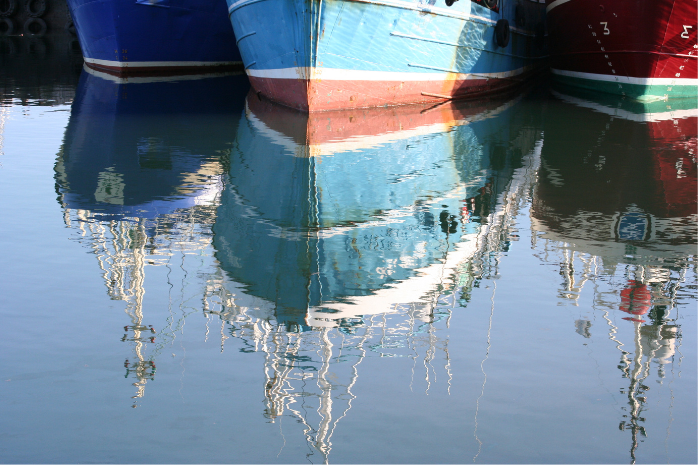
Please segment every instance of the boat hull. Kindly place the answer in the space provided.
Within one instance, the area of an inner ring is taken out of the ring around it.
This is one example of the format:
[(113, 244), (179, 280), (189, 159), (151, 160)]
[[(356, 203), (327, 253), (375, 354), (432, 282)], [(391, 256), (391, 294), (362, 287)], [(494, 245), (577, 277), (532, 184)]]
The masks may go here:
[[(230, 16), (247, 73), (254, 88), (272, 100), (303, 111), (320, 111), (414, 103), (440, 102), (455, 98), (476, 97), (518, 85), (545, 66), (544, 5), (530, 2), (520, 5), (517, 24), (514, 4), (505, 3), (498, 12), (464, 0), (447, 7), (441, 0), (421, 3), (415, 0), (228, 0)], [(500, 19), (508, 20), (509, 39), (505, 47), (495, 39), (495, 26)], [(277, 13), (270, 17), (269, 10)]]
[(604, 5), (588, 0), (547, 0), (547, 18), (550, 41), (551, 69), (556, 79), (568, 85), (645, 100), (693, 97), (698, 96), (698, 45), (696, 41), (697, 19), (696, 2), (683, 0), (639, 1), (622, 0)]
[(69, 0), (68, 4), (72, 15), (86, 64), (91, 68), (117, 75), (144, 75), (202, 73), (204, 68), (212, 72), (241, 68), (241, 59), (235, 43), (234, 33), (225, 17), (225, 5), (216, 1), (198, 2), (191, 0), (137, 0), (127, 1), (105, 0)]

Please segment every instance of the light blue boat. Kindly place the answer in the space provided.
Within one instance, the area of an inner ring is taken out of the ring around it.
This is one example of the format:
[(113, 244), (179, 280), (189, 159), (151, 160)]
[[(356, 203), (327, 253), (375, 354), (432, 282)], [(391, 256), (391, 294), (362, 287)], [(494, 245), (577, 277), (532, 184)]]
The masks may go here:
[(546, 53), (545, 26), (545, 4), (533, 1), (483, 0), (479, 2), (466, 0), (262, 0), (228, 0), (228, 10), (246, 71), (254, 88), (274, 101), (305, 111), (327, 110), (440, 101), (481, 95), (517, 85), (544, 66)]

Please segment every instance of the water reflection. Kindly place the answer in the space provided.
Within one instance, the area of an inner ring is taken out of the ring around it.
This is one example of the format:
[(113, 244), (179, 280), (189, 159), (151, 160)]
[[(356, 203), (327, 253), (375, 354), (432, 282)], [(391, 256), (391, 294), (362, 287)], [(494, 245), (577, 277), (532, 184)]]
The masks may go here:
[[(350, 409), (360, 363), (368, 352), (386, 357), (409, 357), (429, 390), (440, 368), (450, 389), (450, 361), (446, 331), (454, 307), (465, 305), (477, 280), (497, 270), (496, 252), (508, 248), (513, 220), (532, 185), (540, 151), (540, 112), (523, 111), (522, 97), (427, 107), (366, 110), (309, 117), (248, 95), (243, 116), (205, 97), (230, 93), (230, 79), (218, 78), (177, 82), (117, 83), (85, 71), (82, 76), (63, 147), (56, 164), (56, 181), (67, 225), (79, 229), (82, 241), (96, 253), (110, 297), (124, 301), (129, 319), (122, 340), (133, 344), (133, 355), (125, 361), (126, 377), (134, 378), (135, 400), (143, 396), (146, 383), (155, 377), (157, 356), (182, 327), (187, 316), (197, 311), (221, 321), (221, 351), (231, 336), (244, 351), (264, 353), (265, 416), (271, 421), (291, 415), (304, 425), (304, 434), (314, 453), (328, 461), (334, 428)], [(177, 266), (186, 271), (188, 294), (181, 297), (181, 313), (155, 325), (144, 317), (145, 275), (147, 266), (166, 266), (173, 273), (173, 256), (182, 257)], [(184, 302), (195, 299), (202, 304), (184, 309)], [(175, 102), (181, 113), (172, 114), (167, 102)], [(212, 250), (204, 271), (199, 261)], [(209, 91), (219, 81), (222, 91)], [(174, 96), (192, 96), (188, 102)]]
[(67, 208), (88, 210), (104, 219), (131, 217), (153, 219), (176, 210), (209, 203), (218, 193), (229, 147), (238, 119), (229, 109), (239, 105), (247, 88), (242, 76), (194, 76), (156, 79), (148, 78), (117, 79), (86, 68), (81, 77), (65, 137), (65, 143), (56, 165), (57, 181), (61, 189), (61, 200)]
[(0, 111), (4, 105), (15, 104), (54, 105), (69, 103), (73, 100), (75, 89), (83, 63), (81, 51), (77, 38), (67, 32), (60, 31), (43, 36), (8, 36), (0, 35), (0, 103)]
[[(476, 462), (484, 450), (480, 423), (485, 399), (486, 370), (500, 267), (518, 236), (522, 216), (530, 217), (534, 252), (541, 262), (559, 268), (558, 301), (580, 307), (570, 323), (570, 335), (587, 343), (603, 337), (614, 342), (620, 360), (598, 360), (618, 371), (625, 406), (613, 421), (630, 434), (631, 461), (647, 428), (644, 417), (651, 378), (660, 383), (682, 368), (674, 359), (682, 343), (677, 298), (695, 258), (696, 213), (695, 188), (696, 107), (655, 110), (556, 91), (557, 100), (544, 102), (519, 96), (440, 105), (301, 114), (247, 93), (244, 77), (228, 76), (118, 81), (86, 71), (82, 75), (54, 173), (65, 222), (95, 256), (109, 296), (123, 303), (127, 316), (118, 336), (131, 347), (122, 372), (132, 383), (133, 407), (143, 405), (146, 383), (155, 379), (159, 362), (192, 314), (206, 317), (205, 341), (215, 339), (221, 350), (261, 355), (258, 391), (265, 401), (258, 414), (279, 425), (285, 417), (301, 429), (283, 439), (306, 444), (309, 461), (329, 462), (338, 425), (351, 412), (368, 356), (407, 360), (411, 363), (410, 387), (427, 395), (439, 390), (450, 394), (454, 379), (451, 324), (454, 314), (470, 305), (475, 291), (485, 279), (494, 285), (488, 300), (487, 348), (476, 356), (482, 383), (472, 397)], [(603, 315), (603, 329), (594, 316)]]
[[(83, 241), (96, 255), (110, 299), (126, 301), (125, 311), (130, 319), (121, 341), (133, 343), (133, 356), (124, 362), (127, 378), (135, 378), (136, 398), (143, 397), (146, 381), (154, 379), (156, 370), (155, 357), (172, 338), (184, 319), (170, 321), (158, 331), (144, 320), (145, 266), (167, 265), (174, 252), (189, 253), (206, 249), (211, 243), (211, 228), (227, 168), (230, 147), (240, 114), (230, 109), (240, 107), (248, 88), (243, 75), (214, 75), (155, 78), (118, 79), (86, 68), (81, 76), (62, 148), (55, 165), (55, 177), (66, 224), (79, 230)], [(146, 344), (156, 344), (149, 357), (145, 354)]]
[(361, 363), (367, 353), (414, 359), (414, 369), (425, 381), (427, 394), (441, 365), (450, 390), (451, 374), (447, 331), (453, 308), (466, 304), (475, 279), (482, 279), (483, 269), (497, 266), (491, 254), (508, 246), (511, 221), (532, 182), (537, 165), (541, 134), (536, 114), (517, 109), (520, 99), (423, 107), (390, 108), (326, 113), (307, 116), (249, 95), (231, 155), (229, 183), (223, 193), (214, 230), (214, 245), (221, 268), (234, 280), (245, 285), (245, 292), (269, 302), (264, 313), (236, 304), (233, 293), (218, 297), (215, 313), (230, 326), (230, 334), (242, 341), (246, 350), (265, 352), (265, 416), (272, 421), (287, 414), (303, 424), (307, 442), (325, 463), (329, 460), (335, 426), (350, 410)]
[[(593, 307), (574, 323), (576, 333), (586, 338), (605, 337), (615, 342), (619, 353), (619, 374), (628, 381), (618, 391), (627, 397), (627, 406), (623, 407), (619, 427), (631, 434), (630, 461), (635, 464), (637, 448), (647, 433), (643, 411), (648, 405), (650, 378), (662, 385), (668, 365), (674, 377), (674, 358), (681, 336), (676, 297), (685, 280), (686, 273), (695, 265), (697, 222), (696, 185), (696, 144), (698, 132), (698, 103), (692, 99), (644, 104), (562, 88), (552, 91), (558, 100), (547, 109), (557, 117), (545, 119), (545, 140), (531, 218), (536, 250), (541, 261), (558, 264), (561, 278), (559, 299), (577, 305), (585, 285), (593, 289)], [(632, 325), (632, 340), (620, 340), (616, 314), (622, 316), (619, 325)], [(594, 312), (602, 312), (607, 327), (594, 329), (591, 320)]]
[(389, 312), (398, 302), (422, 302), (429, 308), (437, 298), (433, 291), (443, 288), (454, 267), (478, 252), (478, 238), (497, 199), (509, 186), (514, 171), (522, 166), (524, 156), (532, 152), (541, 133), (515, 108), (518, 100), (428, 107), (387, 108), (346, 112), (327, 112), (310, 116), (271, 104), (252, 95), (246, 101), (246, 118), (241, 122), (231, 155), (229, 183), (223, 193), (214, 230), (214, 244), (222, 268), (236, 281), (247, 284), (250, 293), (274, 303), (276, 319), (291, 328), (342, 326), (362, 315)]

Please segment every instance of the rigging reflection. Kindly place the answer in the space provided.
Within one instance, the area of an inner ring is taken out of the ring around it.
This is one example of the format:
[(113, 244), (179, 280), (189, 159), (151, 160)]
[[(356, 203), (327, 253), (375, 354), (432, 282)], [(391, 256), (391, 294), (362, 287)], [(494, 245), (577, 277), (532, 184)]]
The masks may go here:
[(592, 327), (593, 312), (601, 312), (608, 326), (606, 337), (613, 341), (620, 353), (619, 371), (627, 381), (619, 390), (629, 399), (621, 414), (619, 429), (631, 433), (630, 461), (635, 464), (637, 447), (647, 433), (643, 411), (648, 403), (649, 378), (654, 377), (661, 385), (669, 366), (672, 375), (681, 334), (678, 319), (679, 306), (678, 295), (688, 270), (694, 266), (696, 253), (696, 144), (698, 129), (698, 104), (692, 99), (645, 104), (558, 87), (553, 93), (559, 101), (549, 106), (545, 126), (545, 146), (541, 155), (541, 168), (534, 196), (531, 220), (535, 247), (541, 260), (559, 264), (561, 279), (559, 299), (577, 305), (585, 285), (593, 288), (592, 309), (574, 322), (576, 333), (592, 339), (598, 330)]
[[(175, 252), (184, 254), (207, 248), (211, 241), (210, 227), (215, 219), (215, 210), (223, 181), (231, 137), (240, 115), (236, 110), (248, 89), (243, 76), (217, 75), (119, 79), (86, 68), (81, 75), (64, 141), (55, 165), (56, 188), (67, 225), (78, 229), (83, 241), (96, 255), (110, 298), (125, 301), (130, 324), (125, 326), (122, 341), (133, 343), (134, 358), (125, 360), (126, 377), (135, 378), (136, 393), (134, 399), (142, 398), (147, 381), (154, 379), (156, 369), (155, 358), (183, 323), (183, 318), (172, 317), (157, 333), (153, 325), (144, 323), (145, 266), (167, 265)], [(154, 346), (146, 356), (146, 345)]]

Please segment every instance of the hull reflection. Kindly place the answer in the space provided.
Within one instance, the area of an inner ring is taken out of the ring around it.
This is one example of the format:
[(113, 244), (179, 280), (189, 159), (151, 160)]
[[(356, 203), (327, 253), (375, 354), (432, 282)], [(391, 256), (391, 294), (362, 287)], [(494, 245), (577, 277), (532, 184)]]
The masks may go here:
[(273, 303), (277, 320), (293, 327), (337, 326), (362, 315), (391, 311), (397, 303), (428, 302), (434, 299), (433, 291), (443, 285), (455, 266), (480, 251), (488, 215), (528, 153), (532, 152), (540, 135), (516, 106), (518, 100), (480, 102), (458, 105), (372, 109), (310, 115), (279, 107), (250, 94), (230, 159), (230, 182), (223, 193), (214, 232), (214, 245), (222, 268), (236, 281), (246, 285), (249, 293)]
[(216, 256), (225, 275), (243, 286), (209, 286), (205, 314), (221, 319), (221, 345), (227, 338), (223, 326), (241, 351), (264, 353), (264, 416), (272, 422), (287, 416), (300, 426), (309, 446), (308, 461), (317, 456), (328, 464), (335, 429), (352, 408), (361, 362), (368, 356), (412, 358), (427, 395), (436, 383), (437, 370), (449, 393), (452, 379), (447, 332), (453, 307), (466, 306), (474, 281), (497, 274), (499, 255), (516, 237), (513, 220), (530, 196), (538, 168), (541, 143), (539, 113), (525, 107), (518, 99), (431, 107), (405, 107), (305, 115), (267, 102), (250, 94), (231, 154), (229, 182), (222, 194), (213, 231)]
[[(156, 329), (144, 316), (146, 266), (166, 265), (175, 253), (204, 252), (211, 244), (210, 226), (215, 220), (215, 211), (227, 168), (226, 159), (240, 112), (230, 110), (240, 105), (248, 88), (242, 75), (214, 75), (120, 79), (85, 68), (80, 80), (63, 144), (55, 165), (56, 188), (66, 224), (79, 232), (81, 241), (95, 253), (109, 295), (112, 299), (124, 301), (129, 320), (121, 340), (133, 344), (133, 356), (123, 362), (127, 378), (135, 378), (136, 393), (134, 399), (142, 398), (147, 381), (154, 379), (156, 370), (155, 357), (181, 326), (185, 315)], [(205, 294), (205, 285), (196, 291)]]
[(611, 264), (618, 263), (627, 255), (652, 263), (693, 255), (695, 251), (697, 200), (696, 152), (698, 129), (698, 102), (687, 100), (649, 104), (630, 102), (612, 97), (591, 100), (593, 94), (562, 88), (552, 93), (562, 102), (555, 109), (555, 117), (546, 120), (546, 141), (539, 184), (534, 199), (534, 229), (546, 232), (543, 237), (579, 245), (586, 251), (605, 258)]
[(64, 147), (56, 167), (57, 179), (62, 201), (67, 208), (85, 209), (112, 219), (127, 217), (153, 218), (178, 208), (185, 208), (210, 201), (218, 189), (214, 180), (222, 174), (221, 153), (226, 150), (230, 141), (227, 137), (237, 125), (238, 117), (229, 109), (239, 104), (248, 88), (243, 77), (230, 74), (189, 76), (166, 78), (142, 78), (120, 79), (85, 68), (80, 80), (76, 98), (72, 106), (70, 122), (66, 131)]
[[(561, 278), (558, 297), (564, 302), (579, 305), (585, 287), (592, 292), (592, 312), (583, 310), (574, 324), (576, 333), (593, 341), (595, 337), (611, 339), (619, 351), (620, 363), (616, 363), (623, 379), (619, 391), (628, 399), (618, 419), (620, 431), (630, 431), (630, 462), (635, 463), (637, 449), (647, 432), (643, 413), (651, 396), (648, 385), (653, 377), (660, 385), (668, 374), (682, 367), (674, 360), (681, 338), (678, 295), (686, 283), (686, 274), (695, 262), (697, 225), (696, 202), (696, 141), (698, 130), (698, 106), (695, 101), (660, 102), (645, 104), (563, 88), (553, 91), (559, 103), (549, 106), (545, 127), (545, 146), (541, 155), (541, 167), (533, 200), (531, 222), (539, 258), (559, 265)], [(592, 328), (596, 312), (601, 312), (607, 328)]]

